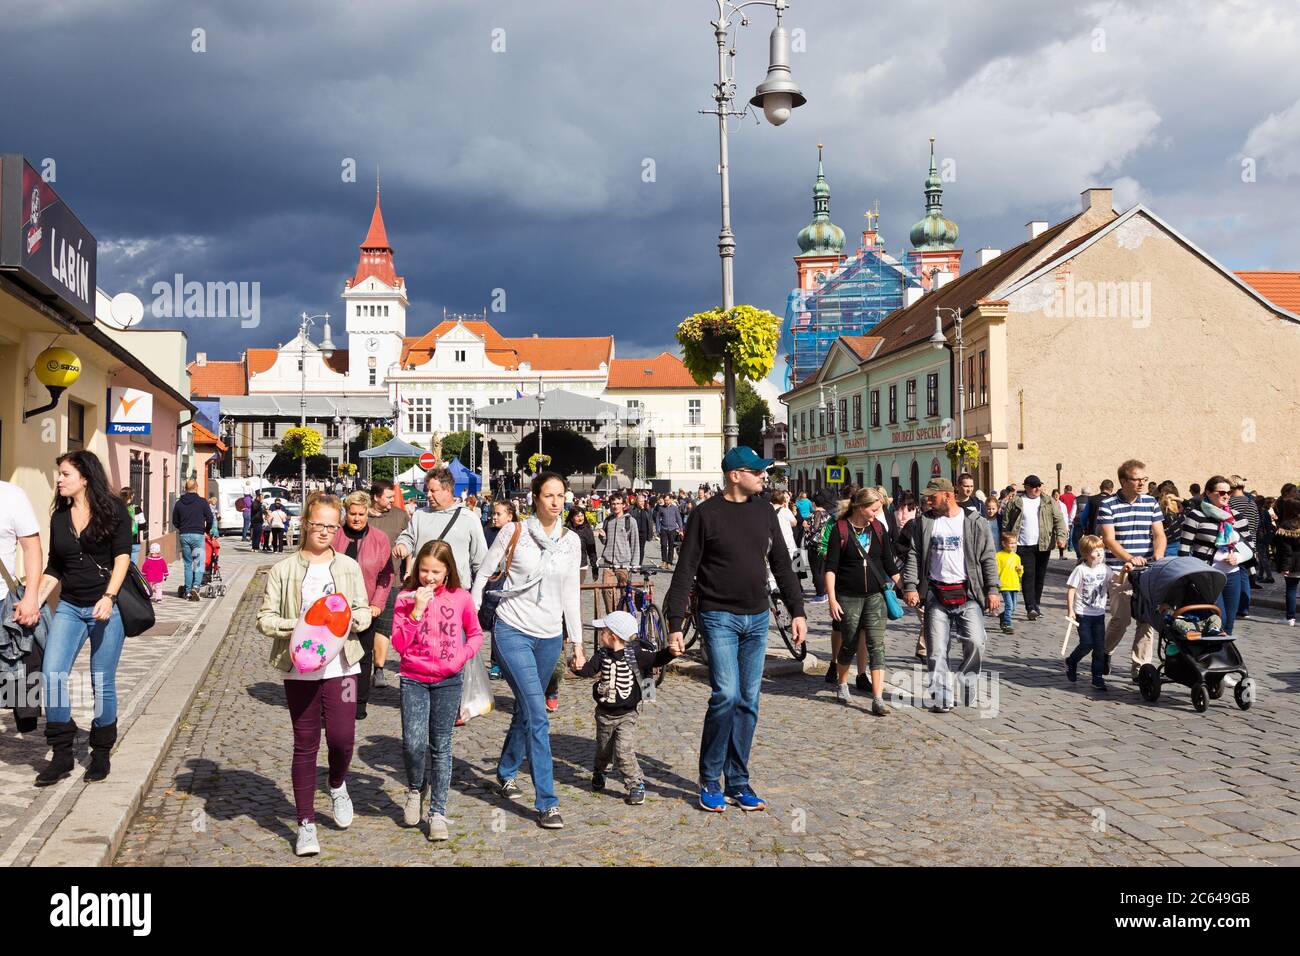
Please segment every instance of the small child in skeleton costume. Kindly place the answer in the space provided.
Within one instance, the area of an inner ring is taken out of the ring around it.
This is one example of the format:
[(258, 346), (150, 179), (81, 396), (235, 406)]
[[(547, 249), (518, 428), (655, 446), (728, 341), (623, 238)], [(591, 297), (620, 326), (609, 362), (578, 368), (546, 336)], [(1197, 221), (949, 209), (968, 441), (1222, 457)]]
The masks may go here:
[[(625, 611), (615, 611), (592, 623), (592, 627), (601, 628), (600, 645), (597, 651), (577, 673), (581, 676), (598, 677), (593, 689), (597, 735), (595, 763), (592, 779), (592, 790), (603, 791), (605, 784), (605, 771), (612, 760), (622, 774), (628, 791), (624, 802), (634, 805), (644, 803), (645, 787), (637, 756), (635, 739), (639, 705), (642, 698), (640, 674), (663, 666), (675, 656), (669, 648), (656, 653), (640, 645), (636, 619)], [(634, 667), (625, 650), (631, 641), (636, 641)]]

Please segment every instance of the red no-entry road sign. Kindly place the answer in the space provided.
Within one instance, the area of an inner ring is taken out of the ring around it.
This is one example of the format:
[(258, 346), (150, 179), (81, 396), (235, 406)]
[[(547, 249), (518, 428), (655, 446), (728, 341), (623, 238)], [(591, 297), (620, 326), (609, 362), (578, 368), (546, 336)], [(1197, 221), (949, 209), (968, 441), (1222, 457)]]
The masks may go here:
[(433, 468), (436, 462), (435, 456), (430, 452), (424, 452), (419, 459), (419, 466), (424, 470), (429, 470)]

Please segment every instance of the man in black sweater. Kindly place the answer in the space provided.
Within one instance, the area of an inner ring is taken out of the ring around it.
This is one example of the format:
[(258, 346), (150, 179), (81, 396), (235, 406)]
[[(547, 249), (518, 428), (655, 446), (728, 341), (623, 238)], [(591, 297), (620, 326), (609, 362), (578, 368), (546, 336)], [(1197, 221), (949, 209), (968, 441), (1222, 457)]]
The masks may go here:
[[(684, 649), (683, 628), (692, 587), (697, 595), (702, 638), (707, 646), (712, 692), (705, 718), (700, 749), (700, 807), (706, 811), (721, 812), (729, 801), (748, 811), (766, 809), (749, 784), (748, 761), (757, 722), (759, 697), (769, 628), (768, 564), (791, 616), (791, 630), (796, 645), (804, 641), (807, 629), (802, 596), (774, 509), (759, 496), (772, 461), (762, 458), (744, 445), (729, 451), (723, 460), (725, 491), (700, 503), (692, 512), (665, 605), (670, 631), (669, 646), (680, 653)], [(725, 776), (725, 792), (718, 785)]]
[(198, 482), (194, 479), (188, 479), (185, 485), (186, 491), (178, 499), (174, 505), (171, 517), (172, 525), (178, 533), (184, 572), (184, 595), (191, 601), (200, 601), (199, 588), (202, 577), (201, 563), (204, 555), (204, 535), (211, 530), (215, 532), (215, 519), (210, 505), (197, 492)]

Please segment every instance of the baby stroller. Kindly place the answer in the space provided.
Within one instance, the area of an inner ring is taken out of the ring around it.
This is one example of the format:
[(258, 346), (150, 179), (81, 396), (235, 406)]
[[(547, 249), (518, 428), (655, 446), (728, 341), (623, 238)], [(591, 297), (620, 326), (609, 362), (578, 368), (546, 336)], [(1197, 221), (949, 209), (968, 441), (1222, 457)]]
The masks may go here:
[(1173, 682), (1190, 686), (1193, 706), (1199, 713), (1207, 710), (1209, 700), (1221, 697), (1226, 677), (1236, 673), (1240, 678), (1233, 691), (1238, 708), (1248, 710), (1254, 701), (1255, 687), (1232, 636), (1223, 634), (1216, 602), (1226, 583), (1224, 574), (1199, 560), (1187, 557), (1174, 557), (1156, 561), (1145, 568), (1133, 569), (1133, 617), (1158, 629), (1158, 664), (1143, 664), (1137, 677), (1142, 698), (1154, 703), (1160, 696), (1162, 682)]
[(219, 539), (211, 535), (205, 535), (205, 549), (206, 565), (200, 592), (203, 597), (209, 598), (226, 595), (226, 588), (221, 576), (219, 564), (219, 557), (221, 545)]

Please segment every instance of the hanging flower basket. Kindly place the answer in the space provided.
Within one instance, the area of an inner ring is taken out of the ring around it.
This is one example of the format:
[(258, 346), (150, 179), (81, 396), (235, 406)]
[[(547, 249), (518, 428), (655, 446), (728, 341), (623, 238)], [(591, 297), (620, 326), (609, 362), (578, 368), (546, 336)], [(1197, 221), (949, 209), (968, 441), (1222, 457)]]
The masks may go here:
[(978, 466), (979, 462), (979, 444), (971, 439), (960, 438), (949, 442), (945, 446), (945, 452), (954, 470), (961, 470)]
[(737, 305), (727, 313), (719, 308), (689, 316), (680, 323), (676, 331), (676, 337), (682, 349), (683, 362), (697, 384), (708, 385), (722, 371), (725, 357), (729, 355), (737, 377), (758, 382), (770, 373), (774, 365), (781, 320), (773, 313), (748, 305)]
[(597, 464), (596, 473), (601, 477), (611, 477), (617, 472), (617, 466), (612, 463), (602, 463)]
[(551, 456), (536, 453), (528, 458), (528, 468), (529, 472), (535, 475), (549, 467), (552, 461)]

